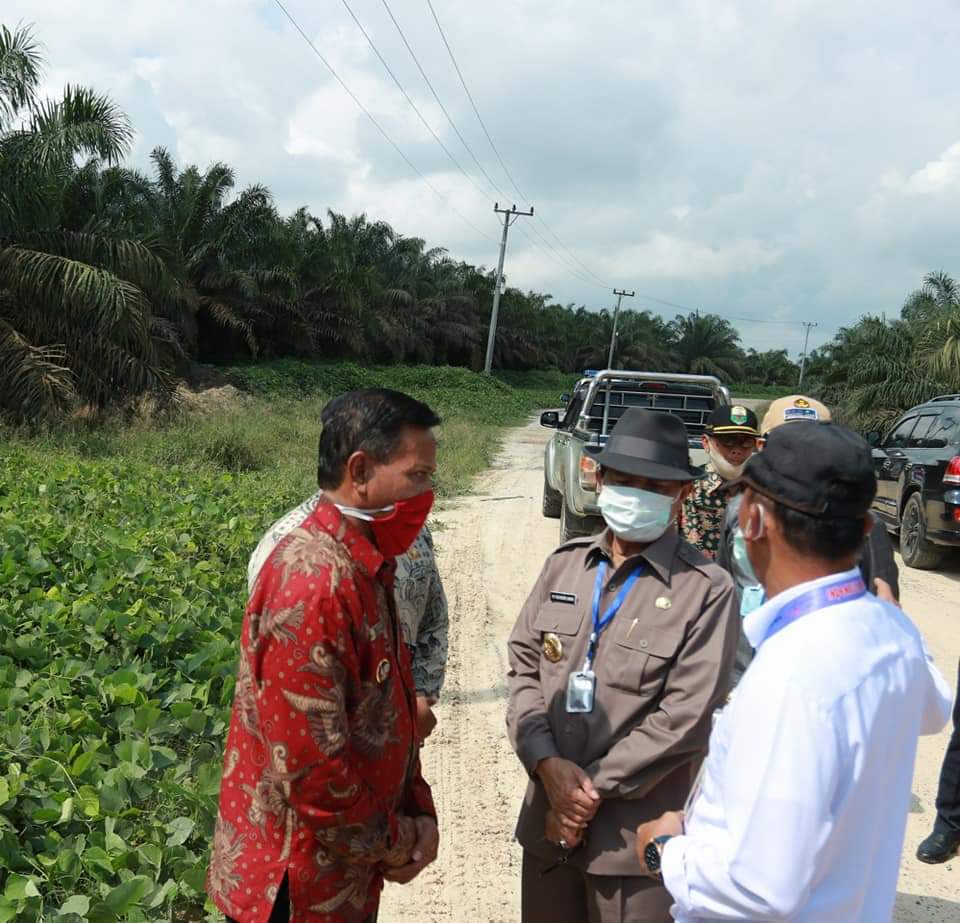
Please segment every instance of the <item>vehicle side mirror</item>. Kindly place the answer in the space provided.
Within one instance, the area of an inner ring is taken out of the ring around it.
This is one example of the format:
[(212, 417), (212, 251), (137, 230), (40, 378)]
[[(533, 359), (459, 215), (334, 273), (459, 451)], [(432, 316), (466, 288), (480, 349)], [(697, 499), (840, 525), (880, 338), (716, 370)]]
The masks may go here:
[(571, 398), (570, 394), (566, 393), (563, 393), (560, 398), (561, 404), (568, 404)]
[(864, 437), (866, 442), (872, 447), (879, 447), (881, 440), (881, 433), (878, 431), (868, 431)]
[(943, 438), (931, 438), (920, 440), (920, 447), (925, 448), (938, 449), (947, 447), (947, 440)]
[(540, 425), (549, 428), (558, 428), (560, 424), (560, 414), (556, 411), (544, 411), (540, 417)]

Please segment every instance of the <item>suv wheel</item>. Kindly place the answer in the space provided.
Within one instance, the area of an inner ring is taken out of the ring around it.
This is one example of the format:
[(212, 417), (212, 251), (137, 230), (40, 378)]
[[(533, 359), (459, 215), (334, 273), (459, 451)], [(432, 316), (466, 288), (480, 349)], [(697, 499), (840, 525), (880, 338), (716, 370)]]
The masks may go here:
[(549, 484), (545, 473), (544, 476), (543, 496), (542, 505), (542, 512), (544, 517), (553, 519), (557, 519), (561, 517), (561, 511), (563, 504), (563, 496), (561, 492), (552, 489)]
[(916, 569), (932, 569), (942, 561), (944, 554), (943, 549), (929, 541), (926, 537), (927, 526), (920, 494), (915, 492), (908, 499), (901, 518), (900, 539), (900, 548), (905, 564)]

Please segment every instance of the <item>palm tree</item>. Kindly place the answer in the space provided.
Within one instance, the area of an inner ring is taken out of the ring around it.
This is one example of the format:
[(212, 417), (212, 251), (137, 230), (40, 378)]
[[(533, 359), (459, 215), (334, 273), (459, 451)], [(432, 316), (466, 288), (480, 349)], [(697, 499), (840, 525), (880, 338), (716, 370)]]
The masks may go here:
[(109, 99), (85, 88), (67, 87), (58, 101), (37, 98), (43, 60), (30, 30), (0, 28), (0, 407), (19, 419), (53, 414), (79, 400), (97, 403), (119, 400), (145, 390), (168, 391), (171, 382), (158, 358), (151, 305), (144, 288), (163, 286), (164, 268), (146, 246), (113, 233), (107, 223), (89, 222), (82, 227), (69, 227), (64, 220), (64, 190), (75, 181), (78, 157), (89, 157), (108, 164), (117, 161), (128, 149), (133, 134), (128, 120)]
[(742, 352), (739, 346), (740, 336), (728, 321), (719, 316), (695, 312), (686, 316), (678, 315), (670, 325), (673, 338), (672, 349), (680, 370), (696, 374), (714, 375), (726, 382), (742, 376)]

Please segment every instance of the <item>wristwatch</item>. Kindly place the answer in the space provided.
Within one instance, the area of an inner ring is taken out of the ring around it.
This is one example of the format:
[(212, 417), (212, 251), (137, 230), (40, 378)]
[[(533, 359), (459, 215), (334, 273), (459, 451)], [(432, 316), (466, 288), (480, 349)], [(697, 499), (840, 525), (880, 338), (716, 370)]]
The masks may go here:
[(663, 849), (665, 845), (672, 837), (668, 835), (662, 835), (654, 838), (647, 844), (644, 850), (644, 858), (649, 874), (658, 878), (661, 877), (661, 865)]

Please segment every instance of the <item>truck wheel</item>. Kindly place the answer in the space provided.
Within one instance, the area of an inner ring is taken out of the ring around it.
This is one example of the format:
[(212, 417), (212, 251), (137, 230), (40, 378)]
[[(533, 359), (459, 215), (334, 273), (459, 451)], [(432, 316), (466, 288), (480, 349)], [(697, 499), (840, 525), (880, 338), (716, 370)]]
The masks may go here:
[(900, 545), (904, 563), (911, 567), (919, 569), (931, 569), (937, 567), (943, 559), (945, 550), (926, 539), (927, 526), (920, 494), (915, 493), (909, 497), (901, 518)]
[(542, 513), (545, 518), (558, 519), (561, 517), (561, 512), (563, 504), (563, 496), (561, 492), (551, 488), (545, 473), (544, 480), (542, 506)]
[(560, 518), (560, 544), (575, 538), (591, 535), (601, 530), (603, 526), (603, 521), (595, 517), (581, 517), (570, 511), (566, 503), (561, 501), (562, 508)]

